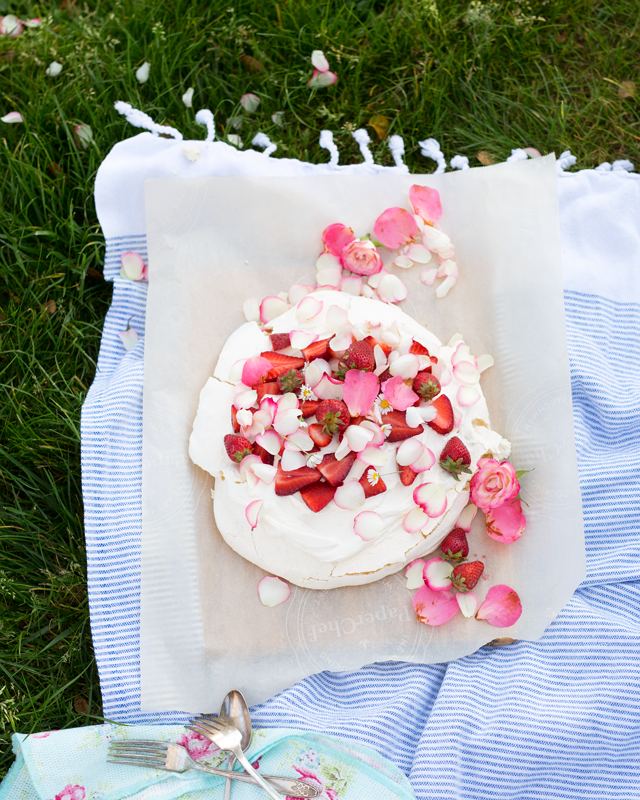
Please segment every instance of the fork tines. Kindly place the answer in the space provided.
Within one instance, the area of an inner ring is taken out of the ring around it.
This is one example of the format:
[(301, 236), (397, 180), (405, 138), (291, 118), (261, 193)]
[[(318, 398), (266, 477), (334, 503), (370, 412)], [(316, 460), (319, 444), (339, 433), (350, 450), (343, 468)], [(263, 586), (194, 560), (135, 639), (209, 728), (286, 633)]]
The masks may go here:
[(131, 765), (156, 768), (160, 769), (164, 768), (169, 745), (163, 742), (143, 740), (122, 740), (110, 743), (107, 762), (112, 763), (125, 763)]

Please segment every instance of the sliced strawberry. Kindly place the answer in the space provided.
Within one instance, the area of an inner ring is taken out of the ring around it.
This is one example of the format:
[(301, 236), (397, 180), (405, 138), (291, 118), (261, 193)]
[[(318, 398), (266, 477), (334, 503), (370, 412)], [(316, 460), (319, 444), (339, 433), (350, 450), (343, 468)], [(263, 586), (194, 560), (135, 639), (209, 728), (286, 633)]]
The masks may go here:
[(319, 405), (321, 401), (315, 400), (304, 400), (301, 407), (303, 419), (315, 414), (316, 410)]
[(437, 364), (438, 362), (438, 358), (434, 356), (430, 356), (430, 361), (431, 359), (432, 364)]
[(321, 511), (333, 498), (336, 492), (337, 488), (323, 481), (319, 481), (300, 490), (300, 494), (303, 500), (310, 509), (315, 513)]
[(392, 378), (393, 376), (390, 371), (389, 369), (385, 369), (381, 374), (379, 377), (380, 386), (381, 385), (386, 381)]
[(380, 346), (383, 351), (385, 356), (388, 357), (392, 349), (390, 346), (383, 342), (374, 338), (373, 336), (369, 336), (364, 339), (366, 340), (370, 345), (373, 350), (376, 345)]
[(423, 432), (423, 427), (411, 427), (407, 424), (405, 412), (394, 410), (385, 414), (382, 418), (383, 424), (391, 424), (391, 432), (387, 438), (388, 443), (394, 443), (418, 435)]
[(265, 395), (276, 395), (281, 394), (279, 383), (274, 381), (274, 382), (259, 384), (255, 387), (257, 394), (257, 399), (259, 403)]
[(331, 485), (337, 487), (343, 483), (351, 469), (357, 457), (355, 452), (349, 452), (342, 460), (338, 461), (333, 453), (324, 455), (322, 462), (318, 466), (318, 470)]
[(376, 471), (373, 467), (369, 467), (361, 477), (359, 481), (364, 490), (365, 498), (368, 498), (377, 495), (386, 491), (387, 489), (386, 485), (381, 477), (378, 477), (377, 481), (372, 484), (369, 479), (370, 474), (376, 473)]
[(272, 351), (266, 351), (260, 354), (260, 355), (270, 361), (273, 367), (265, 376), (265, 382), (271, 382), (290, 371), (299, 369), (303, 367), (305, 362), (303, 358), (294, 357)]
[(327, 432), (321, 424), (317, 423), (309, 424), (307, 431), (314, 443), (320, 447), (325, 447), (332, 441), (333, 435)]
[(431, 405), (437, 409), (437, 416), (431, 421), (427, 423), (433, 430), (442, 435), (446, 435), (452, 431), (454, 426), (454, 416), (452, 406), (449, 399), (446, 395), (441, 394), (432, 401)]
[(235, 433), (240, 433), (240, 425), (237, 419), (237, 409), (232, 404), (231, 409), (231, 417), (233, 429)]
[(253, 448), (253, 453), (261, 458), (262, 462), (266, 464), (273, 465), (274, 461), (274, 455), (270, 453), (258, 444), (254, 443)]
[(307, 347), (302, 349), (302, 352), (307, 362), (309, 362), (315, 359), (324, 357), (328, 351), (329, 339), (326, 339), (314, 342)]
[(408, 465), (405, 465), (407, 466), (400, 467), (400, 479), (402, 484), (406, 486), (411, 486), (418, 474)]
[(303, 488), (319, 481), (322, 477), (319, 470), (305, 466), (293, 471), (286, 472), (278, 465), (275, 481), (275, 494), (278, 496), (286, 496), (291, 495), (299, 491)]
[(410, 348), (409, 352), (416, 355), (421, 355), (430, 356), (429, 352), (426, 347), (425, 347), (420, 343), (414, 340)]
[(273, 351), (279, 351), (291, 346), (290, 337), (288, 333), (276, 333), (269, 336), (273, 349)]

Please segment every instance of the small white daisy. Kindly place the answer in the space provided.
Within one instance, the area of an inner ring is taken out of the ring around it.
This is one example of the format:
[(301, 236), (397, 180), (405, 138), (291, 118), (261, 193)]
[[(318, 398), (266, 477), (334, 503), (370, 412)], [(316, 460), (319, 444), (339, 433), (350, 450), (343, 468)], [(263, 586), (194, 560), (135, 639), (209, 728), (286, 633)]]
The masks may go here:
[(367, 471), (367, 480), (371, 486), (375, 486), (380, 479), (380, 474), (374, 469), (372, 468)]
[(385, 399), (384, 395), (379, 395), (377, 399), (374, 401), (374, 405), (378, 408), (381, 414), (383, 415), (393, 410), (393, 407), (389, 401)]
[(301, 387), (300, 392), (300, 396), (302, 400), (316, 400), (317, 398), (310, 387), (306, 384)]
[(392, 426), (388, 423), (386, 423), (381, 426), (381, 430), (385, 437), (385, 440), (389, 436), (392, 430)]
[(315, 468), (322, 462), (323, 456), (320, 452), (311, 452), (307, 457), (307, 463), (308, 467)]

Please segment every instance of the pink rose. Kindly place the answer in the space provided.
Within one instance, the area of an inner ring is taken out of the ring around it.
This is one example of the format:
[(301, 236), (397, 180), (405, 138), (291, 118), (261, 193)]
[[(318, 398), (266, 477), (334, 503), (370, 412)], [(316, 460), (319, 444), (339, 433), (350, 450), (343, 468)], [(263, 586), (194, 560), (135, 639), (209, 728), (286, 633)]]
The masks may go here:
[(512, 543), (518, 540), (524, 531), (526, 526), (526, 519), (522, 512), (522, 508), (520, 499), (516, 495), (499, 507), (488, 511), (486, 517), (486, 532), (491, 538), (504, 543)]
[(383, 264), (382, 260), (375, 245), (369, 240), (354, 240), (345, 246), (340, 256), (340, 260), (343, 267), (351, 272), (359, 275), (368, 276), (375, 274), (381, 271)]
[(86, 793), (84, 787), (77, 785), (66, 785), (60, 793), (55, 796), (55, 800), (84, 800)]
[[(319, 791), (319, 800), (339, 800), (336, 792), (332, 789), (328, 787), (325, 787), (322, 781), (318, 775), (307, 767), (299, 767), (294, 764), (293, 769), (299, 774), (301, 779), (307, 782)], [(291, 798), (287, 797), (286, 800), (292, 800)]]
[(500, 506), (519, 493), (520, 487), (516, 474), (515, 468), (507, 461), (500, 463), (495, 459), (480, 459), (478, 463), (479, 469), (473, 476), (470, 483), (471, 497), (471, 502), (477, 506), (485, 513)]
[(189, 732), (180, 736), (176, 743), (187, 749), (190, 756), (197, 761), (201, 758), (210, 754), (210, 750), (217, 751), (218, 749), (212, 741), (195, 732)]

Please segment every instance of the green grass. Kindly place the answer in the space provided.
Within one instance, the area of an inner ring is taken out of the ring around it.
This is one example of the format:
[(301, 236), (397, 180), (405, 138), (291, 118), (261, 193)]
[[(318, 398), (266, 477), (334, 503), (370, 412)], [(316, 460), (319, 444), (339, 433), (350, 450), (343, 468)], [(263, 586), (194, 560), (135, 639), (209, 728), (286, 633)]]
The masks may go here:
[[(45, 24), (16, 38), (0, 40), (0, 115), (16, 109), (26, 117), (23, 125), (0, 125), (0, 307), (0, 490), (0, 724), (4, 749), (0, 771), (10, 765), (10, 733), (95, 723), (102, 713), (89, 629), (80, 480), (79, 410), (93, 377), (103, 319), (112, 290), (101, 278), (103, 243), (92, 196), (95, 172), (112, 145), (137, 132), (113, 111), (113, 101), (125, 100), (190, 137), (203, 138), (203, 129), (194, 123), (195, 110), (206, 106), (214, 112), (220, 136), (229, 118), (243, 117), (239, 133), (247, 144), (260, 129), (278, 143), (278, 155), (326, 162), (328, 154), (317, 146), (321, 129), (333, 129), (343, 163), (362, 160), (350, 132), (380, 114), (389, 120), (388, 134), (403, 134), (412, 171), (432, 171), (434, 163), (421, 157), (417, 141), (434, 135), (447, 155), (466, 154), (475, 167), (480, 150), (503, 160), (514, 146), (534, 146), (544, 152), (572, 149), (582, 168), (624, 157), (640, 164), (640, 120), (637, 96), (620, 97), (622, 83), (636, 81), (640, 7), (636, 0), (559, 0), (531, 3), (420, 0), (328, 2), (284, 0), (161, 3), (156, 0), (31, 5), (0, 0), (0, 10), (24, 17), (44, 16)], [(340, 78), (335, 86), (314, 92), (306, 88), (312, 49), (322, 49)], [(86, 150), (76, 146), (71, 128), (80, 122), (91, 125), (96, 139)], [(238, 100), (244, 92), (255, 92), (263, 101), (255, 115), (242, 112)], [(392, 164), (387, 145), (370, 129), (376, 161)], [(133, 74), (145, 59), (151, 62), (150, 80), (139, 86)], [(65, 67), (57, 79), (45, 76), (45, 67), (55, 58)], [(194, 109), (185, 108), (180, 97), (189, 86), (195, 87)], [(243, 55), (258, 59), (262, 71), (249, 72)], [(282, 128), (272, 123), (271, 114), (284, 111)]]

